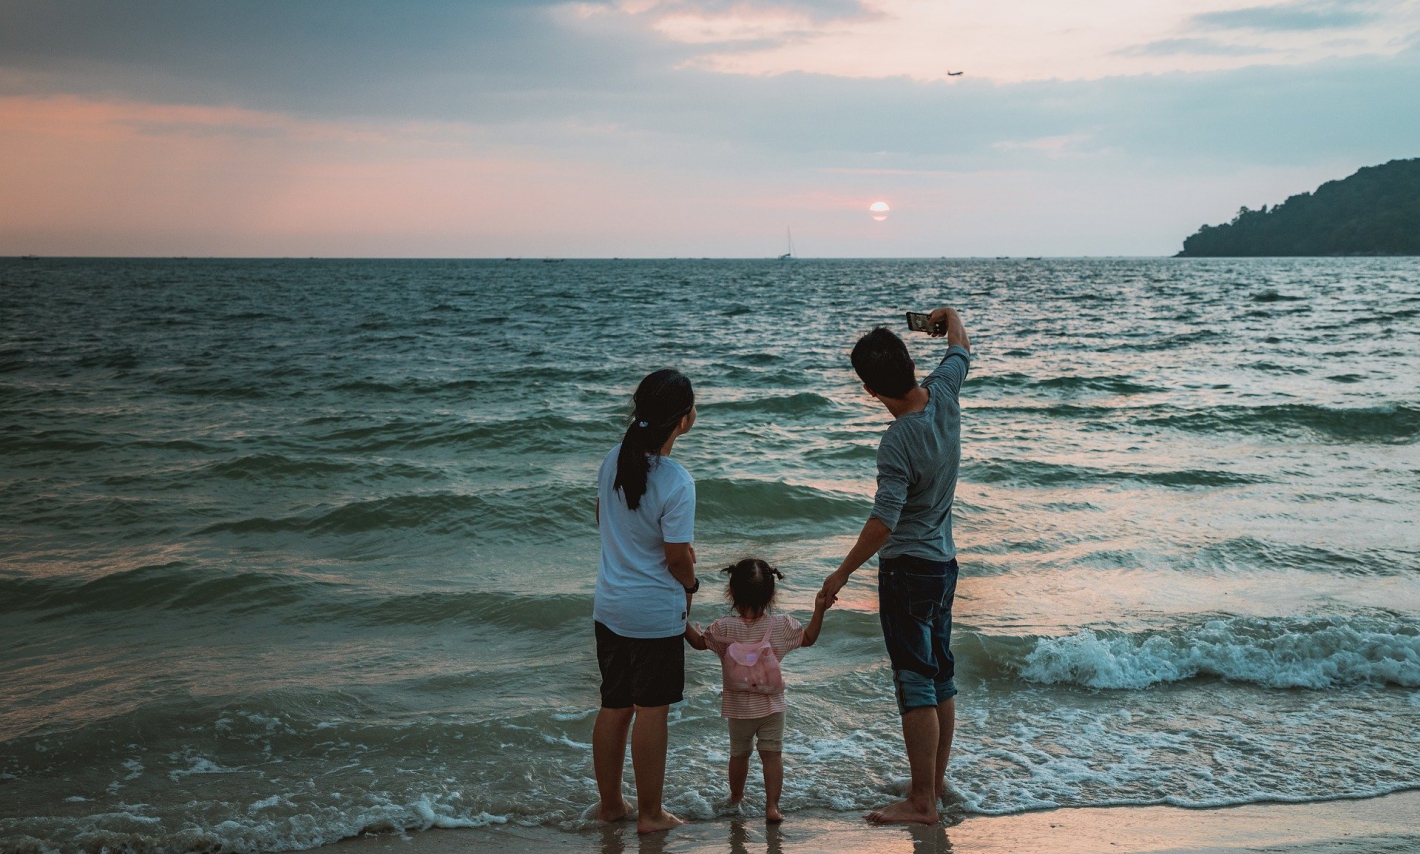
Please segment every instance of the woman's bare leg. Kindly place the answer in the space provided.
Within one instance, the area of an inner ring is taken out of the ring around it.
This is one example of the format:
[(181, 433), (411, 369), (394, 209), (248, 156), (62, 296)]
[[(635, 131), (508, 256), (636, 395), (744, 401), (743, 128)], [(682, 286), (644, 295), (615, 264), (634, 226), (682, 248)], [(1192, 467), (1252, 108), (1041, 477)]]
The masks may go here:
[(637, 831), (642, 834), (671, 829), (685, 822), (662, 809), (662, 801), (668, 740), (668, 706), (635, 708), (635, 719), (631, 740), (632, 764), (635, 772), (638, 804)]
[(594, 771), (597, 782), (599, 797), (597, 818), (602, 821), (618, 821), (630, 812), (630, 806), (622, 794), (622, 782), (627, 740), (635, 708), (613, 709), (603, 707), (599, 711), (594, 725), (593, 738)]

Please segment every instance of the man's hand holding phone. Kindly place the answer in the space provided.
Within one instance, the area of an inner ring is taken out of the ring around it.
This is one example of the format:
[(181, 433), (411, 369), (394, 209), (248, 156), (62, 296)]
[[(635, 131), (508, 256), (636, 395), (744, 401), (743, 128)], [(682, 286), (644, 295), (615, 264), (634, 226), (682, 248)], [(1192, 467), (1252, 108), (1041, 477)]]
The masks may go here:
[(970, 349), (970, 344), (958, 313), (953, 308), (944, 306), (936, 309), (930, 313), (906, 312), (909, 330), (926, 333), (935, 338), (947, 337), (950, 343)]
[(923, 332), (936, 337), (940, 337), (946, 333), (945, 323), (937, 324), (935, 320), (937, 312), (931, 314), (918, 312), (906, 312), (907, 324), (910, 331)]
[(931, 327), (929, 334), (933, 337), (946, 337), (948, 332), (948, 320), (956, 314), (955, 310), (949, 307), (940, 307), (931, 312), (929, 316), (929, 323)]

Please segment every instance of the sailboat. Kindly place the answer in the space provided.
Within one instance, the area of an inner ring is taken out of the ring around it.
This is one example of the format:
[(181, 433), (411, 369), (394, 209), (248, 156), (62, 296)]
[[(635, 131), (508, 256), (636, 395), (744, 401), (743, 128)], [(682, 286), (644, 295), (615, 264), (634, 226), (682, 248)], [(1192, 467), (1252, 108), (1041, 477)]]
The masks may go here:
[(778, 255), (778, 260), (793, 260), (794, 254), (791, 231), (787, 225), (786, 228), (786, 245), (787, 251), (779, 256)]

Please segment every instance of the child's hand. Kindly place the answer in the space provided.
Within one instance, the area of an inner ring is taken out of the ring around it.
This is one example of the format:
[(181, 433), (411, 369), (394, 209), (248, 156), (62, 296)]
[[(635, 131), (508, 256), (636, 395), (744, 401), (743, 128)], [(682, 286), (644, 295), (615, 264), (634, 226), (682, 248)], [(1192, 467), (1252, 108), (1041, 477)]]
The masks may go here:
[(815, 611), (826, 611), (832, 604), (829, 600), (826, 590), (820, 589), (815, 598)]

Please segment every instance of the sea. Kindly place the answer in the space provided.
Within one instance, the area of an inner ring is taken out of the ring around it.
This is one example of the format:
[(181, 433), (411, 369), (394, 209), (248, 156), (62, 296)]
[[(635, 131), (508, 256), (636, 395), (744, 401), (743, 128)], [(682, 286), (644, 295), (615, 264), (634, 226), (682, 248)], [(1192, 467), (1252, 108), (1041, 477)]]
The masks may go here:
[[(963, 459), (955, 513), (961, 571), (954, 630), (959, 722), (950, 771), (950, 815), (1005, 814), (1058, 807), (1163, 804), (1194, 808), (1371, 797), (1420, 785), (1420, 259), (729, 260), (407, 260), (13, 259), (0, 261), (0, 851), (252, 852), (306, 849), (362, 833), (503, 825), (585, 828), (595, 795), (589, 738), (599, 699), (591, 615), (597, 560), (595, 468), (622, 435), (640, 377), (673, 366), (693, 380), (700, 418), (673, 451), (697, 481), (696, 548), (704, 584), (691, 618), (706, 623), (724, 612), (722, 566), (759, 555), (784, 571), (779, 610), (807, 619), (815, 591), (848, 550), (872, 505), (876, 444), (891, 418), (857, 383), (847, 356), (858, 335), (880, 324), (904, 334), (922, 374), (942, 358), (944, 342), (906, 333), (904, 311), (957, 306), (975, 356), (962, 391)], [(853, 814), (898, 796), (907, 778), (870, 564), (854, 577), (813, 648), (788, 655), (785, 808)], [(667, 807), (695, 821), (723, 813), (727, 743), (715, 656), (688, 650), (686, 700), (671, 710)], [(752, 772), (747, 812), (763, 811), (758, 771)]]

